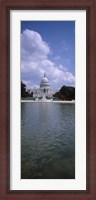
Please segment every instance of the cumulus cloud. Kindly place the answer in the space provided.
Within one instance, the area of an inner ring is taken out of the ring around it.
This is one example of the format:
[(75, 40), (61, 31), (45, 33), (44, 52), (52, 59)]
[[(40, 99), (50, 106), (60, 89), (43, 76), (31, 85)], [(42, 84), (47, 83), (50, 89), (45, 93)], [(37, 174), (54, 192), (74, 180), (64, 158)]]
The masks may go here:
[[(27, 87), (38, 87), (40, 83), (40, 81), (45, 71), (47, 75), (52, 87), (57, 88), (65, 84), (75, 83), (75, 79), (71, 72), (68, 72), (68, 71), (64, 66), (60, 64), (57, 67), (57, 64), (53, 62), (49, 59), (49, 55), (52, 53), (52, 49), (50, 49), (49, 44), (45, 41), (43, 39), (40, 34), (34, 31), (26, 29), (26, 30), (23, 31), (21, 35), (21, 78), (27, 85)], [(59, 55), (58, 58), (60, 58)]]

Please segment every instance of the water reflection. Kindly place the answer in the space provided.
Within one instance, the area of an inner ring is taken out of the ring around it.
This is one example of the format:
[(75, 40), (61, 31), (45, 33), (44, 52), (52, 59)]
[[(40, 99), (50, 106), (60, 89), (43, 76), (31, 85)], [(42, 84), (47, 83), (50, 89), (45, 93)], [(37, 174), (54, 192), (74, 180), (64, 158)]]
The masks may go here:
[(42, 103), (21, 103), (21, 178), (28, 179), (64, 179), (74, 179), (75, 177), (75, 105), (73, 104), (64, 104)]

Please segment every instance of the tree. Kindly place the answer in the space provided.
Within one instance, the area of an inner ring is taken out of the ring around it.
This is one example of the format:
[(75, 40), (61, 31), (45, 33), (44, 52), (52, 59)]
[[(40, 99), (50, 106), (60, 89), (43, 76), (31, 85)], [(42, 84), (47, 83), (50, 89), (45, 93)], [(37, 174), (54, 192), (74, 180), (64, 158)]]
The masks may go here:
[(26, 86), (21, 80), (21, 97), (25, 97), (26, 95)]
[(74, 100), (75, 98), (75, 88), (70, 86), (64, 86), (60, 88), (62, 89), (58, 90), (60, 91), (56, 93), (55, 92), (54, 97), (62, 100)]
[(23, 97), (24, 98), (28, 97), (32, 97), (33, 95), (32, 91), (30, 94), (30, 92), (26, 90), (26, 86), (21, 80), (21, 99)]

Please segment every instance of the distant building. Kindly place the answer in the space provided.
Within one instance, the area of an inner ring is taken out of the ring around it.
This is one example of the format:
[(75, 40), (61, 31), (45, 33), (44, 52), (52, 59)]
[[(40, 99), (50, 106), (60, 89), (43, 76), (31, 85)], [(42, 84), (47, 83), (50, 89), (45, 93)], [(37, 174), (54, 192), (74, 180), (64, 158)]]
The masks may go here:
[(53, 94), (56, 92), (51, 89), (53, 88), (50, 88), (50, 85), (47, 76), (46, 78), (46, 73), (44, 73), (44, 77), (42, 79), (40, 83), (40, 87), (36, 89), (31, 90), (33, 91), (33, 97), (35, 98), (39, 98), (40, 99), (44, 98), (44, 97), (49, 99), (53, 97)]

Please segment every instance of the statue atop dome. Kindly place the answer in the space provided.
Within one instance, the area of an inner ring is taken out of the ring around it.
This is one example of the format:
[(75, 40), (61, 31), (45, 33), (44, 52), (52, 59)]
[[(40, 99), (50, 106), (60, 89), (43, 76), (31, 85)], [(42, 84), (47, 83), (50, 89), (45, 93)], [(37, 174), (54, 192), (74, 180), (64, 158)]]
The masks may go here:
[(46, 73), (44, 73), (44, 79), (46, 77)]

